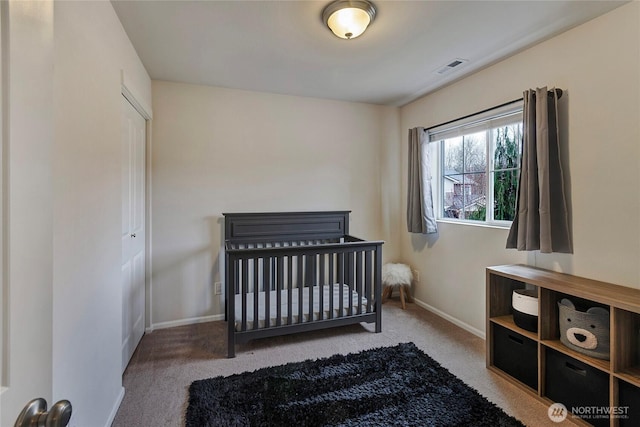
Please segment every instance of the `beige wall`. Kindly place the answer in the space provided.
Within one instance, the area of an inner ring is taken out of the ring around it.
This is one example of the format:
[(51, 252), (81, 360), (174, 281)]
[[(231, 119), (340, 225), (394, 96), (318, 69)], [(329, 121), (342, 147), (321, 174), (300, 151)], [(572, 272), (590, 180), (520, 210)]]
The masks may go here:
[(54, 63), (54, 111), (55, 137), (53, 151), (53, 244), (54, 248), (53, 303), (53, 394), (55, 399), (69, 399), (73, 406), (72, 426), (109, 426), (123, 395), (121, 367), (122, 313), (121, 270), (121, 77), (123, 71), (126, 83), (142, 104), (151, 106), (151, 82), (109, 2), (56, 2), (54, 7), (55, 58)]
[(153, 81), (153, 146), (152, 150), (153, 212), (153, 247), (152, 320), (154, 326), (168, 326), (190, 319), (204, 319), (223, 314), (221, 298), (213, 294), (213, 283), (221, 280), (219, 253), (222, 242), (222, 212), (260, 211), (351, 210), (351, 234), (372, 239), (388, 239), (395, 220), (386, 220), (382, 205), (382, 168), (388, 168), (383, 162), (383, 144), (387, 138), (396, 138), (398, 121), (396, 108), (243, 91), (211, 87)]
[[(401, 108), (401, 129), (434, 125), (520, 97), (524, 89), (546, 86), (564, 88), (562, 115), (567, 129), (563, 133), (571, 185), (570, 195), (573, 218), (574, 251), (573, 255), (524, 253), (504, 249), (507, 230), (440, 223), (438, 236), (427, 237), (402, 234), (401, 251), (403, 257), (421, 272), (421, 281), (416, 290), (416, 297), (423, 303), (451, 317), (479, 333), (484, 332), (485, 290), (484, 268), (489, 265), (521, 262), (640, 289), (640, 4), (633, 2), (523, 52)], [(406, 176), (406, 162), (402, 162), (401, 176)], [(402, 144), (402, 158), (406, 159), (406, 144)], [(406, 185), (403, 180), (403, 206)]]

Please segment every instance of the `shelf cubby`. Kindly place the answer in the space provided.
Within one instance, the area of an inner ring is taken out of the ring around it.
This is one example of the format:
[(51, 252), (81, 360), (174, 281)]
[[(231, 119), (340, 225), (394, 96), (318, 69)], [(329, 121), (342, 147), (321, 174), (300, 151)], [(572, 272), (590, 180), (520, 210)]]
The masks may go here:
[(620, 309), (614, 309), (613, 318), (617, 328), (612, 331), (613, 339), (615, 345), (619, 351), (616, 352), (613, 361), (613, 366), (614, 374), (619, 377), (630, 383), (640, 387), (640, 314)]

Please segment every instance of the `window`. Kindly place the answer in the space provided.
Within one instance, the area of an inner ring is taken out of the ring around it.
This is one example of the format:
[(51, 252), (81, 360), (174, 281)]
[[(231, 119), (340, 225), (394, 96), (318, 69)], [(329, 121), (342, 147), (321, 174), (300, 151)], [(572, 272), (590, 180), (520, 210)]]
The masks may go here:
[(437, 188), (434, 207), (438, 213), (438, 219), (479, 223), (486, 223), (506, 226), (514, 219), (517, 191), (522, 140), (522, 102), (517, 102), (472, 116), (429, 130), (429, 149), (433, 160), (432, 169), (438, 171)]

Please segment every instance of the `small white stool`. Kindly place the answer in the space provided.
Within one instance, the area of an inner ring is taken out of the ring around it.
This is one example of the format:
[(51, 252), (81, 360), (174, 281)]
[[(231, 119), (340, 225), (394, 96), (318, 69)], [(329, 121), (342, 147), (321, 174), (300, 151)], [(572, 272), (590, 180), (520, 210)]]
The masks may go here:
[(413, 279), (412, 269), (407, 265), (399, 263), (388, 263), (382, 266), (382, 283), (384, 287), (382, 298), (383, 303), (389, 298), (391, 297), (394, 287), (398, 286), (400, 291), (400, 298), (403, 310), (405, 307), (405, 293), (408, 302), (413, 302), (410, 293), (410, 289)]

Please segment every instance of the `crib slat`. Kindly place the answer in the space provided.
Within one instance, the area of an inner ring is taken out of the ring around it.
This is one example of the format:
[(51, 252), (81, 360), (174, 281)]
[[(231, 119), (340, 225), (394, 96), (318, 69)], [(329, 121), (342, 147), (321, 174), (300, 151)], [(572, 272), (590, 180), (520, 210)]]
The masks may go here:
[(258, 317), (259, 311), (258, 309), (259, 305), (259, 258), (253, 258), (251, 261), (253, 268), (253, 283), (254, 309), (254, 316), (253, 329), (259, 329), (259, 315)]
[(270, 295), (271, 287), (270, 280), (271, 278), (270, 273), (270, 269), (271, 257), (264, 257), (263, 260), (263, 284), (265, 304), (264, 303), (265, 317), (265, 328), (270, 328)]
[(293, 257), (288, 257), (287, 270), (287, 286), (288, 290), (287, 295), (287, 324), (291, 325), (293, 323), (292, 318), (292, 302), (293, 280)]
[(372, 251), (365, 251), (365, 293), (367, 300), (367, 305), (366, 309), (367, 313), (371, 312), (371, 308), (373, 297), (371, 290), (372, 288), (371, 260), (372, 256)]
[(319, 260), (319, 288), (318, 286), (319, 292), (319, 303), (318, 301), (319, 309), (319, 320), (324, 320), (324, 291), (326, 283), (326, 277), (325, 262), (326, 254), (318, 254)]
[(329, 287), (329, 294), (328, 292), (329, 300), (329, 319), (334, 318), (334, 302), (333, 293), (335, 280), (334, 279), (335, 275), (334, 264), (334, 258), (335, 254), (330, 252), (329, 257), (329, 279), (328, 283)]
[(364, 252), (360, 251), (355, 253), (356, 259), (356, 272), (355, 270), (356, 278), (356, 289), (358, 296), (358, 303), (356, 312), (359, 314), (362, 314), (362, 307), (363, 285), (362, 281), (363, 277), (362, 264), (363, 253)]
[(277, 281), (276, 285), (277, 297), (277, 311), (276, 326), (281, 326), (282, 322), (282, 301), (283, 279), (284, 257), (280, 256), (277, 259)]
[(350, 251), (347, 254), (347, 281), (349, 292), (348, 308), (347, 315), (352, 317), (353, 313), (353, 299), (351, 295), (354, 290), (355, 283), (354, 278), (354, 252)]
[(308, 263), (307, 267), (309, 271), (307, 275), (308, 279), (307, 283), (304, 284), (307, 288), (309, 297), (308, 300), (308, 313), (309, 317), (307, 321), (312, 322), (313, 318), (314, 309), (313, 311), (314, 293), (313, 291), (316, 284), (316, 254), (311, 254), (307, 256)]
[(298, 319), (297, 323), (303, 323), (303, 293), (304, 279), (303, 281), (304, 275), (304, 255), (298, 255), (297, 258), (298, 263), (297, 277), (298, 299)]
[(248, 268), (248, 260), (242, 260), (242, 278), (241, 283), (242, 291), (241, 289), (242, 299), (242, 315), (241, 324), (242, 324), (241, 328), (242, 332), (247, 330), (247, 304), (248, 282), (248, 275), (249, 277)]
[(381, 279), (382, 257), (382, 252), (381, 245), (377, 245), (375, 256), (374, 270), (375, 272), (373, 281), (374, 285), (375, 301), (376, 321), (375, 325), (376, 333), (380, 333), (382, 330), (382, 317), (381, 310), (382, 312), (381, 301), (381, 290), (382, 286)]
[(339, 270), (338, 276), (339, 280), (339, 308), (338, 317), (342, 317), (344, 308), (344, 294), (345, 274), (345, 252), (340, 252), (338, 256), (339, 264), (338, 268)]

